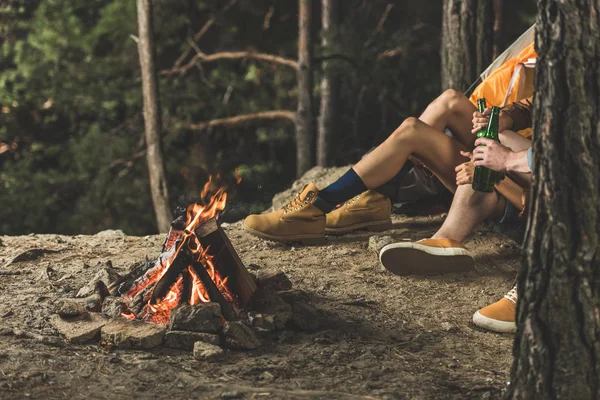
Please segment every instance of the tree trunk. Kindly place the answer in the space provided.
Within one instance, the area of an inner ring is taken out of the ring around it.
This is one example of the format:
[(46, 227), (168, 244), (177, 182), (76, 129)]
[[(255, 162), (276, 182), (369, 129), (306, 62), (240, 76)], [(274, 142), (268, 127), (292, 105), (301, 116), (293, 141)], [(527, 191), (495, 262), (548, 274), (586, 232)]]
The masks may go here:
[(528, 228), (524, 244), (526, 250), (518, 280), (517, 333), (514, 346), (515, 357), (508, 397), (517, 399), (600, 399), (600, 254), (598, 242), (600, 238), (600, 89), (600, 0), (539, 0), (536, 40), (537, 49), (536, 86), (534, 113), (534, 182)]
[(296, 123), (296, 145), (297, 149), (296, 172), (297, 176), (299, 177), (314, 165), (314, 127), (312, 111), (312, 72), (311, 59), (312, 51), (311, 31), (312, 21), (311, 17), (312, 11), (312, 0), (299, 0), (299, 28), (298, 51), (298, 70), (297, 74), (298, 88), (298, 103)]
[[(321, 96), (320, 113), (318, 129), (317, 154), (317, 164), (320, 166), (327, 166), (333, 164), (331, 148), (336, 135), (337, 119), (339, 112), (340, 90), (341, 81), (340, 76), (331, 61), (328, 61), (323, 63), (323, 74), (321, 82)], [(339, 0), (322, 0), (322, 46), (325, 53), (330, 54), (337, 48), (339, 41), (339, 37), (338, 33), (340, 17), (340, 8)]]
[(493, 0), (494, 16), (494, 20), (493, 33), (494, 37), (493, 44), (493, 60), (505, 49), (503, 26), (503, 20), (504, 0)]
[(152, 0), (137, 0), (138, 30), (139, 41), (138, 46), (140, 64), (141, 68), (144, 112), (145, 132), (147, 161), (151, 193), (159, 232), (168, 232), (172, 218), (168, 202), (168, 189), (162, 153), (161, 126), (161, 119), (158, 87), (154, 60), (155, 56), (152, 15)]
[(442, 89), (452, 88), (458, 90), (465, 90), (476, 80), (478, 76), (492, 61), (493, 47), (493, 3), (488, 0), (444, 0), (443, 12), (441, 57), (442, 65)]

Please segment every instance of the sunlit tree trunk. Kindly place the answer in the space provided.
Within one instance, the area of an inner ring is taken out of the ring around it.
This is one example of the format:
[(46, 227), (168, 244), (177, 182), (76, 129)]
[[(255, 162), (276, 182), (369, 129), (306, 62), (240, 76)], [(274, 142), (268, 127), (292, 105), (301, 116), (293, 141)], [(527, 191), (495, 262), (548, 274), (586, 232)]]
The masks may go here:
[(311, 63), (312, 49), (311, 31), (312, 21), (312, 0), (299, 0), (299, 14), (298, 63), (297, 82), (298, 80), (298, 101), (296, 123), (296, 145), (297, 149), (296, 172), (297, 176), (300, 176), (314, 165), (314, 121), (312, 113), (312, 67)]
[[(323, 75), (321, 81), (321, 95), (320, 112), (318, 128), (317, 153), (317, 164), (320, 166), (327, 166), (332, 164), (332, 146), (336, 137), (337, 118), (339, 114), (340, 88), (341, 82), (340, 76), (330, 61), (326, 61), (323, 65)], [(337, 47), (339, 38), (338, 34), (340, 18), (340, 5), (339, 0), (322, 0), (322, 34), (321, 43), (325, 53), (330, 55)]]
[(441, 59), (442, 63), (442, 89), (452, 88), (458, 90), (465, 90), (476, 80), (478, 76), (492, 61), (493, 47), (493, 27), (494, 23), (493, 10), (493, 2), (489, 0), (444, 0), (443, 11)]
[(600, 399), (600, 391), (600, 106), (600, 0), (539, 0), (536, 40), (537, 53), (535, 106), (534, 111), (534, 181), (528, 228), (525, 240), (525, 254), (518, 282), (517, 332), (514, 348), (515, 357), (508, 397), (516, 399)]
[(161, 127), (161, 119), (157, 79), (154, 60), (155, 56), (152, 15), (152, 0), (137, 0), (138, 32), (139, 39), (138, 48), (142, 79), (143, 101), (145, 129), (146, 153), (151, 193), (159, 232), (167, 232), (172, 218), (168, 201), (168, 190), (162, 152)]

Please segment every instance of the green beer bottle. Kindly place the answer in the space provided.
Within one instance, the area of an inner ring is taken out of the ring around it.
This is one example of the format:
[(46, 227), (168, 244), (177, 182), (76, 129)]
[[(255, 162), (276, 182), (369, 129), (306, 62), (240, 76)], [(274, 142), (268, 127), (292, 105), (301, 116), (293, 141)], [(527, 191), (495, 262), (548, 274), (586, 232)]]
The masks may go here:
[[(482, 192), (491, 192), (494, 190), (494, 186), (497, 181), (501, 179), (501, 175), (497, 172), (481, 166), (475, 167), (472, 187), (474, 190)], [(499, 141), (498, 133), (499, 115), (500, 110), (499, 107), (493, 106), (491, 111), (491, 115), (485, 135), (481, 136), (477, 135), (479, 137), (483, 137), (497, 141)]]
[[(486, 100), (485, 98), (481, 98), (477, 100), (477, 105), (479, 113), (483, 113), (487, 107)], [(487, 128), (484, 127), (476, 134), (477, 138), (484, 137), (487, 132)]]

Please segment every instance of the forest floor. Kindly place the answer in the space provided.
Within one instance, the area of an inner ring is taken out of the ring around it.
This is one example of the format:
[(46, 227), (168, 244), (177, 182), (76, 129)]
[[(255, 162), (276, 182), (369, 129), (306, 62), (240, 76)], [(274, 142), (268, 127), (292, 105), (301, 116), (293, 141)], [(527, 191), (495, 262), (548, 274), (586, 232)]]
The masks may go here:
[[(229, 351), (223, 359), (212, 363), (196, 361), (190, 352), (169, 349), (135, 350), (106, 349), (97, 344), (53, 346), (25, 337), (0, 335), (0, 399), (126, 399), (130, 398), (177, 399), (337, 398), (428, 399), (498, 398), (507, 384), (512, 358), (512, 335), (501, 335), (482, 331), (471, 323), (472, 314), (479, 308), (499, 299), (511, 286), (519, 265), (519, 244), (487, 225), (478, 230), (466, 243), (476, 259), (476, 271), (466, 274), (431, 277), (400, 277), (381, 270), (375, 253), (368, 249), (369, 232), (328, 237), (325, 245), (308, 247), (283, 245), (261, 240), (244, 232), (240, 222), (224, 227), (245, 265), (256, 264), (262, 271), (286, 273), (296, 289), (306, 290), (319, 309), (321, 327), (315, 334), (286, 330), (265, 338), (261, 347), (252, 351)], [(0, 236), (0, 268), (25, 250), (35, 248), (47, 250), (36, 259), (14, 263), (1, 271), (19, 271), (19, 275), (0, 275), (0, 331), (6, 327), (59, 338), (49, 322), (52, 303), (59, 298), (72, 295), (92, 278), (100, 261), (110, 260), (120, 273), (125, 273), (132, 264), (158, 255), (165, 236), (131, 237), (116, 231), (90, 236), (31, 235), (18, 237)], [(393, 215), (394, 230), (384, 233), (398, 239), (415, 240), (430, 236), (441, 224), (444, 215), (410, 217)], [(53, 271), (54, 277), (48, 277), (49, 266)]]

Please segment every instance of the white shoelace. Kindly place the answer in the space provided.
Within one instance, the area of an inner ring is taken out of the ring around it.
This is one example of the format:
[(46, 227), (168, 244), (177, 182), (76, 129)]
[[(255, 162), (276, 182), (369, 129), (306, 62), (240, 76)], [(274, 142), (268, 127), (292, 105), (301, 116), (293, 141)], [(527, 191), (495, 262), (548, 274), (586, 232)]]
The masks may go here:
[(517, 300), (517, 287), (516, 285), (503, 297), (505, 298), (516, 304)]

